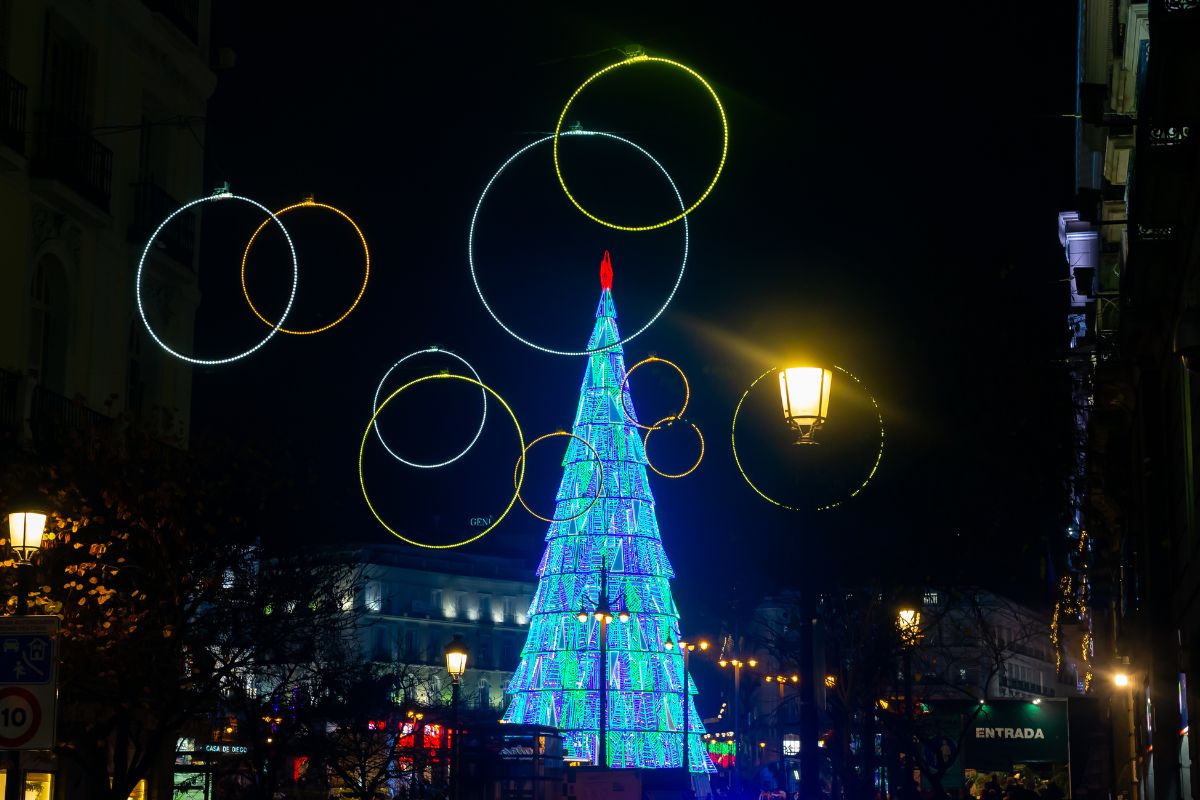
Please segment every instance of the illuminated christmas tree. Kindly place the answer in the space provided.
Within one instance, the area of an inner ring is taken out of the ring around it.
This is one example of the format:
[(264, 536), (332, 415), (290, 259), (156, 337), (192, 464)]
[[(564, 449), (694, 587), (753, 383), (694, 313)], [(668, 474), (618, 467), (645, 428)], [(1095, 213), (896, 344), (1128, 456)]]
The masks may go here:
[[(564, 732), (568, 760), (600, 763), (600, 714), (602, 674), (607, 677), (607, 760), (609, 767), (682, 767), (684, 730), (684, 668), (678, 648), (667, 649), (667, 640), (679, 641), (679, 615), (668, 584), (674, 574), (661, 542), (640, 430), (622, 410), (637, 419), (627, 385), (621, 397), (626, 370), (613, 300), (611, 261), (606, 251), (601, 268), (601, 296), (587, 350), (591, 350), (572, 432), (592, 445), (603, 464), (603, 483), (597, 503), (581, 515), (596, 496), (602, 474), (593, 452), (576, 439), (569, 439), (553, 517), (557, 520), (549, 525), (546, 548), (538, 570), (539, 584), (530, 608), (530, 629), (521, 660), (506, 691), (512, 696), (504, 722), (549, 725)], [(694, 773), (713, 770), (701, 740), (704, 730), (692, 698), (697, 689), (687, 678), (688, 760)], [(607, 627), (607, 665), (602, 664), (600, 634)], [(611, 609), (612, 621), (604, 624), (594, 612), (599, 608)]]

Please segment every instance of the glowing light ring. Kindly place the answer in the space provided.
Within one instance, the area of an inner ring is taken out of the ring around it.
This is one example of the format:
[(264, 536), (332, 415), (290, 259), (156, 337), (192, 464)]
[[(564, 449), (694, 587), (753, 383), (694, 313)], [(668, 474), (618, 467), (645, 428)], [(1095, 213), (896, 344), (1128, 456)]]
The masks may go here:
[[(647, 431), (656, 430), (660, 427), (662, 422), (666, 422), (666, 426), (672, 425), (677, 420), (681, 420), (690, 400), (690, 385), (682, 369), (676, 363), (655, 356), (651, 356), (638, 362), (628, 369), (619, 387), (620, 403), (622, 412), (628, 421), (637, 427)], [(645, 426), (633, 419), (626, 405), (626, 386), (631, 375), (638, 367), (651, 362), (660, 362), (670, 366), (678, 372), (684, 385), (685, 395), (682, 406), (676, 414), (666, 417), (654, 426)]]
[[(310, 330), (292, 330), (281, 327), (277, 328), (282, 333), (296, 335), (308, 335), (322, 332), (337, 325), (347, 317), (359, 303), (365, 291), (369, 277), (370, 255), (365, 237), (360, 228), (346, 213), (332, 206), (308, 199), (273, 212), (276, 218), (295, 209), (304, 207), (328, 209), (339, 215), (353, 227), (362, 244), (365, 259), (364, 278), (357, 296), (347, 310), (335, 320), (321, 327)], [(256, 308), (250, 297), (246, 283), (246, 263), (250, 250), (259, 234), (270, 220), (264, 220), (252, 234), (246, 245), (241, 262), (241, 282), (244, 296), (252, 312), (267, 325), (271, 324)]]
[[(684, 477), (690, 474), (700, 465), (705, 453), (705, 445), (702, 433), (695, 424), (681, 418), (672, 416), (661, 419), (653, 426), (647, 429), (643, 439), (643, 450), (646, 454), (646, 464), (657, 474), (665, 478), (675, 479)], [(683, 472), (675, 474), (664, 473), (656, 468), (649, 459), (648, 452), (648, 440), (651, 433), (663, 427), (663, 423), (667, 423), (668, 427), (676, 421), (682, 421), (690, 425), (697, 434), (700, 444), (700, 453), (696, 461), (690, 468)]]
[[(647, 330), (664, 312), (676, 293), (684, 275), (689, 251), (689, 228), (686, 216), (683, 221), (683, 255), (676, 280), (663, 304), (639, 330), (612, 344), (580, 351), (559, 350), (542, 346), (522, 337), (504, 323), (488, 303), (477, 278), (474, 259), (473, 246), (476, 223), (483, 203), (492, 185), (512, 162), (531, 148), (552, 140), (554, 136), (546, 136), (523, 147), (507, 159), (487, 182), (477, 202), (470, 224), (468, 239), (468, 261), (472, 280), (478, 295), (488, 313), (503, 330), (523, 344), (546, 353), (567, 356), (585, 356), (623, 346)], [(572, 130), (561, 133), (565, 136), (599, 136), (618, 141), (633, 147), (652, 161), (667, 179), (682, 208), (684, 203), (678, 188), (664, 166), (646, 150), (628, 139), (613, 134), (594, 131)]]
[[(767, 495), (754, 484), (743, 467), (738, 456), (736, 445), (736, 427), (737, 419), (744, 401), (757, 383), (766, 376), (778, 373), (780, 368), (771, 368), (760, 375), (749, 386), (738, 401), (733, 418), (731, 433), (733, 456), (738, 469), (747, 484), (761, 497), (771, 503), (787, 510), (796, 511), (804, 510), (778, 501)], [(867, 395), (875, 409), (880, 428), (879, 448), (874, 462), (865, 479), (848, 495), (840, 500), (815, 507), (816, 511), (830, 510), (839, 506), (845, 501), (858, 495), (871, 481), (881, 462), (884, 449), (885, 431), (882, 415), (876, 399), (867, 391)], [(851, 378), (866, 391), (861, 382), (853, 373), (835, 365), (835, 369)]]
[[(227, 364), (245, 357), (256, 351), (268, 342), (282, 327), (283, 323), (291, 309), (295, 297), (298, 279), (298, 260), (292, 240), (283, 224), (272, 211), (254, 200), (226, 192), (219, 192), (210, 196), (196, 199), (185, 204), (165, 218), (154, 231), (147, 242), (139, 261), (135, 279), (135, 292), (138, 312), (148, 332), (155, 342), (170, 355), (192, 364), (211, 366)], [(228, 199), (237, 200), (249, 203), (264, 212), (278, 225), (286, 240), (291, 254), (293, 270), (293, 279), (291, 291), (287, 304), (279, 320), (262, 340), (243, 353), (219, 359), (199, 359), (179, 353), (168, 346), (155, 332), (147, 319), (142, 299), (141, 284), (142, 275), (146, 260), (156, 239), (171, 220), (188, 209), (203, 202), (225, 200)]]
[(603, 464), (596, 449), (585, 439), (572, 433), (564, 431), (557, 431), (540, 436), (526, 445), (514, 468), (513, 478), (515, 487), (517, 484), (517, 473), (518, 469), (524, 470), (525, 455), (529, 449), (541, 441), (552, 437), (563, 436), (576, 439), (581, 442), (591, 451), (600, 471), (600, 478), (595, 496), (583, 510), (573, 516), (565, 518), (547, 518), (533, 511), (525, 502), (518, 492), (517, 498), (528, 512), (538, 519), (549, 523), (573, 521), (587, 514), (596, 504), (600, 498), (604, 487), (604, 473)]
[[(594, 74), (575, 90), (560, 113), (553, 137), (553, 156), (556, 176), (567, 197), (576, 208), (593, 221), (610, 228), (632, 232), (648, 231), (667, 226), (686, 217), (705, 200), (715, 186), (723, 170), (727, 157), (729, 133), (728, 122), (723, 106), (713, 87), (699, 74), (685, 65), (663, 58), (639, 55), (603, 68)], [(692, 205), (685, 208), (679, 214), (664, 221), (645, 226), (625, 226), (609, 222), (596, 216), (583, 207), (569, 191), (561, 170), (558, 145), (560, 136), (570, 132), (563, 132), (562, 127), (567, 114), (574, 101), (587, 86), (603, 75), (621, 67), (639, 63), (662, 63), (682, 70), (700, 82), (713, 98), (720, 116), (723, 130), (722, 151), (717, 169), (710, 183)]]
[[(412, 467), (424, 469), (433, 469), (449, 465), (463, 456), (474, 446), (482, 432), (486, 422), (487, 404), (487, 392), (481, 389), (481, 393), (483, 401), (483, 409), (479, 426), (472, 440), (460, 453), (445, 461), (434, 464), (423, 464), (406, 460), (390, 448), (384, 439), (376, 421), (374, 425), (376, 434), (380, 442), (390, 455), (402, 463)], [(405, 361), (415, 356), (428, 353), (438, 353), (448, 355), (460, 361), (471, 373), (476, 381), (481, 381), (479, 374), (466, 360), (454, 353), (434, 346), (408, 354), (391, 366), (383, 376), (377, 387), (373, 402), (373, 413), (378, 407), (379, 397), (384, 384), (391, 373)]]
[(524, 477), (524, 466), (522, 465), (514, 494), (503, 511), (498, 516), (492, 524), (473, 536), (462, 541), (448, 544), (438, 545), (423, 543), (406, 537), (395, 530), (384, 521), (371, 502), (365, 483), (363, 472), (363, 458), (366, 444), (377, 417), (395, 397), (411, 387), (430, 380), (449, 379), (464, 381), (478, 386), (490, 394), (503, 406), (512, 420), (523, 452), (526, 448), (523, 434), (514, 411), (501, 396), (490, 387), (472, 378), (453, 374), (436, 374), (418, 378), (402, 386), (390, 394), (373, 414), (365, 429), (360, 445), (358, 460), (358, 474), (363, 495), (369, 509), (382, 526), (398, 539), (413, 545), (430, 549), (449, 549), (465, 545), (478, 540), (500, 524), (516, 503)]

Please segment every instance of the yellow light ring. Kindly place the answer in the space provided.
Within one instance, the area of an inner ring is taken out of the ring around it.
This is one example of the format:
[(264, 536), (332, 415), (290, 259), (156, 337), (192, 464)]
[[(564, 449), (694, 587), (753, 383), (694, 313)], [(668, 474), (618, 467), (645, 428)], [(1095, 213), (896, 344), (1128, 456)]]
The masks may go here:
[[(558, 431), (542, 435), (525, 446), (521, 455), (514, 466), (513, 481), (518, 493), (517, 498), (525, 509), (532, 515), (540, 520), (551, 523), (572, 521), (585, 515), (595, 506), (602, 494), (604, 486), (604, 471), (603, 464), (596, 449), (586, 440), (579, 436), (565, 431)], [(555, 436), (565, 436), (579, 440), (590, 450), (594, 457), (600, 471), (600, 479), (595, 495), (592, 499), (590, 504), (579, 513), (567, 518), (547, 518), (533, 511), (525, 502), (519, 493), (518, 476), (518, 468), (523, 474), (525, 466), (525, 457), (528, 450), (541, 441)]]
[(663, 418), (659, 423), (666, 422), (668, 427), (682, 418), (690, 401), (690, 385), (683, 370), (673, 362), (656, 356), (652, 356), (638, 362), (626, 371), (619, 388), (620, 402), (622, 413), (630, 423), (641, 429), (649, 431), (659, 429), (655, 426), (646, 426), (634, 420), (626, 405), (626, 389), (630, 377), (637, 368), (648, 363), (655, 362), (667, 364), (676, 370), (680, 376), (685, 390), (685, 397), (681, 408), (676, 414)]
[[(705, 453), (705, 445), (703, 435), (697, 426), (693, 423), (680, 417), (668, 417), (660, 420), (654, 426), (647, 429), (643, 439), (643, 450), (646, 454), (646, 464), (657, 474), (665, 478), (675, 479), (684, 477), (690, 474), (700, 465)], [(690, 468), (683, 472), (675, 474), (664, 473), (656, 468), (649, 459), (648, 452), (648, 441), (650, 434), (661, 427), (663, 423), (671, 424), (680, 420), (690, 425), (697, 434), (700, 444), (700, 453), (696, 461)]]
[[(851, 378), (864, 390), (875, 409), (880, 429), (879, 447), (874, 462), (865, 479), (845, 498), (823, 505), (818, 506), (813, 510), (820, 511), (830, 510), (839, 506), (847, 499), (857, 496), (870, 482), (878, 469), (884, 451), (885, 431), (882, 415), (877, 401), (864, 387), (858, 377), (843, 368), (834, 365), (834, 368)], [(743, 394), (736, 405), (731, 431), (731, 440), (734, 460), (739, 471), (746, 482), (758, 495), (769, 502), (786, 510), (797, 511), (806, 510), (782, 503), (767, 495), (755, 485), (744, 468), (738, 455), (736, 444), (736, 424), (743, 403), (756, 384), (766, 376), (778, 373), (781, 369), (774, 367), (764, 372), (753, 381)]]
[[(586, 216), (599, 224), (618, 230), (636, 232), (652, 230), (667, 226), (684, 218), (706, 199), (716, 184), (723, 170), (727, 157), (729, 134), (728, 121), (722, 104), (714, 89), (702, 76), (686, 65), (668, 59), (641, 54), (608, 66), (595, 73), (574, 91), (561, 112), (554, 132), (553, 145), (553, 155), (555, 170), (558, 180), (571, 203)], [(722, 150), (718, 166), (712, 180), (694, 203), (673, 217), (653, 224), (640, 226), (625, 226), (609, 222), (596, 216), (583, 207), (571, 193), (562, 174), (559, 157), (559, 140), (566, 115), (576, 99), (588, 85), (607, 73), (618, 68), (639, 63), (659, 63), (678, 68), (695, 78), (711, 95), (719, 113), (723, 130)]]
[(358, 459), (358, 474), (363, 495), (369, 509), (382, 526), (398, 539), (413, 545), (430, 549), (448, 549), (468, 544), (481, 538), (501, 523), (517, 502), (525, 471), (522, 463), (514, 494), (503, 511), (498, 516), (493, 523), (471, 537), (459, 542), (441, 545), (426, 544), (406, 537), (395, 530), (384, 521), (372, 503), (366, 488), (363, 472), (363, 458), (366, 444), (378, 416), (396, 396), (413, 386), (431, 380), (451, 379), (460, 380), (478, 386), (493, 396), (508, 413), (513, 422), (523, 454), (526, 449), (522, 431), (514, 411), (496, 391), (482, 382), (466, 376), (445, 373), (421, 377), (407, 383), (392, 392), (376, 409), (368, 422), (361, 441)]
[[(351, 225), (358, 236), (363, 248), (365, 264), (363, 281), (357, 296), (347, 310), (332, 322), (321, 327), (310, 330), (292, 330), (280, 327), (280, 332), (296, 335), (308, 335), (322, 332), (340, 323), (353, 311), (360, 301), (365, 291), (369, 277), (370, 261), (370, 253), (364, 234), (356, 223), (345, 213), (336, 207), (308, 199), (274, 212), (276, 218), (298, 208), (320, 208), (329, 210), (339, 215)], [(263, 221), (253, 233), (246, 244), (241, 263), (241, 281), (244, 296), (251, 310), (260, 320), (269, 325), (273, 325), (259, 311), (251, 300), (246, 282), (246, 265), (249, 253), (257, 237), (271, 220)]]

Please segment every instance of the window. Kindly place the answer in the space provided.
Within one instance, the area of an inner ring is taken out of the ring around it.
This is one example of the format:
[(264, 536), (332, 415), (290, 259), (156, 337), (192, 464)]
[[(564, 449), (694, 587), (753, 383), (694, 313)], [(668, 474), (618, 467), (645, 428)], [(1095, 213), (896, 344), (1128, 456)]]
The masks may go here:
[[(52, 783), (53, 777), (51, 773), (37, 772), (25, 772), (25, 789), (22, 796), (24, 800), (52, 800)], [(5, 769), (0, 771), (0, 797), (6, 790), (9, 771)]]
[(490, 620), (492, 604), (491, 603), (491, 597), (487, 595), (481, 595), (479, 601), (479, 615), (481, 619)]
[(54, 256), (48, 254), (39, 259), (31, 289), (31, 306), (29, 348), (29, 369), (45, 387), (61, 394), (65, 392), (69, 320), (67, 312), (68, 302), (65, 271), (61, 262)]
[(512, 618), (513, 614), (513, 597), (503, 597), (503, 621), (506, 621)]
[(153, 350), (144, 346), (145, 334), (140, 320), (134, 319), (131, 323), (128, 344), (128, 367), (126, 393), (126, 409), (134, 415), (140, 415), (146, 408), (147, 395), (154, 384), (153, 363)]
[(491, 697), (490, 682), (485, 678), (480, 677), (478, 685), (478, 703), (481, 708), (491, 708)]
[(92, 68), (92, 59), (90, 49), (86, 41), (60, 18), (51, 13), (47, 26), (43, 71), (43, 84), (49, 110), (74, 126), (85, 129), (90, 126), (90, 87)]
[(365, 588), (365, 598), (364, 602), (367, 611), (378, 613), (382, 607), (382, 593), (381, 586), (379, 581), (368, 581)]
[(502, 642), (502, 661), (501, 668), (506, 669), (511, 669), (514, 665), (515, 660), (514, 645), (512, 638), (505, 636)]

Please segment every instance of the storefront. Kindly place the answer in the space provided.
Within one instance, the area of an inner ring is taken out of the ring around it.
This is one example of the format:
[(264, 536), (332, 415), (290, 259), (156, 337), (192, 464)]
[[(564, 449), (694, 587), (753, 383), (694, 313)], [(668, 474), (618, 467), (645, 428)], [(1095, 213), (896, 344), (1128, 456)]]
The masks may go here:
[(1063, 797), (1070, 795), (1070, 758), (1068, 705), (1065, 700), (1046, 699), (1038, 702), (1011, 700), (992, 701), (964, 712), (960, 760), (966, 785), (972, 796), (981, 797), (989, 783), (1000, 785), (1014, 779), (1033, 791)]

